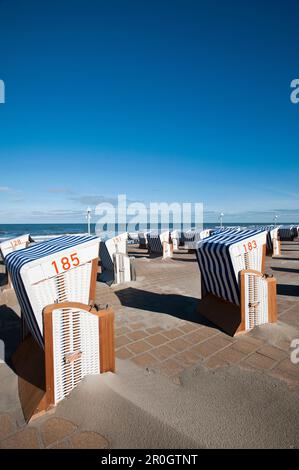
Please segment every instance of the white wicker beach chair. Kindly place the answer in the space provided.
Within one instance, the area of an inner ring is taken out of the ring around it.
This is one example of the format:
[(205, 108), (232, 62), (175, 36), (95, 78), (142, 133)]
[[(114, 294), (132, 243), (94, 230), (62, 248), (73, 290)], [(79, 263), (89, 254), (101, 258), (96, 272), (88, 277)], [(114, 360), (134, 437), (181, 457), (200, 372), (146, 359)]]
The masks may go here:
[(100, 280), (109, 284), (115, 283), (116, 284), (120, 284), (125, 282), (129, 282), (134, 279), (134, 275), (133, 258), (127, 255), (127, 242), (128, 236), (127, 231), (115, 237), (100, 242), (100, 247), (99, 256), (100, 256), (102, 272), (100, 276)]
[[(25, 234), (18, 237), (3, 241), (0, 245), (0, 253), (5, 265), (5, 259), (8, 254), (14, 251), (20, 250), (25, 248), (29, 246), (30, 244), (34, 242), (34, 241), (30, 234)], [(8, 285), (11, 286), (11, 282), (8, 274)]]
[(232, 231), (223, 233), (219, 232), (204, 240), (198, 244), (197, 257), (201, 273), (204, 294), (211, 295), (230, 303), (240, 308), (240, 317), (237, 332), (248, 330), (257, 325), (276, 321), (277, 314), (276, 307), (276, 281), (273, 277), (269, 277), (264, 273), (265, 267), (266, 241), (267, 232), (259, 230), (245, 230), (241, 231)]
[[(21, 309), (23, 321), (40, 349), (44, 351), (45, 369), (45, 394), (38, 403), (28, 412), (28, 404), (24, 405), (29, 415), (44, 410), (64, 399), (85, 375), (115, 370), (114, 354), (114, 312), (107, 308), (101, 310), (94, 306), (99, 247), (99, 238), (87, 236), (64, 236), (33, 245), (25, 250), (13, 252), (7, 255), (6, 262)], [(27, 359), (31, 360), (30, 352)], [(27, 337), (23, 341), (26, 345)]]
[(281, 256), (281, 244), (279, 236), (279, 228), (274, 228), (270, 230), (270, 236), (272, 244), (272, 256)]
[(175, 250), (179, 250), (180, 243), (180, 239), (181, 235), (180, 236), (180, 231), (176, 229), (171, 232), (171, 238), (173, 245), (173, 249)]
[(5, 259), (7, 255), (13, 251), (16, 251), (27, 247), (30, 243), (34, 242), (33, 238), (28, 234), (24, 234), (24, 235), (11, 239), (3, 241), (0, 245), (0, 250), (3, 260)]
[(145, 231), (147, 232), (138, 232), (139, 248), (144, 249), (146, 249), (148, 246), (147, 235), (148, 237), (149, 231)]
[(164, 259), (173, 257), (173, 245), (171, 240), (169, 231), (165, 231), (161, 233), (153, 232), (148, 233), (147, 237), (148, 243), (148, 247), (149, 253), (157, 254), (161, 255)]
[(294, 233), (291, 226), (282, 226), (278, 228), (279, 239), (282, 241), (293, 241), (294, 237)]

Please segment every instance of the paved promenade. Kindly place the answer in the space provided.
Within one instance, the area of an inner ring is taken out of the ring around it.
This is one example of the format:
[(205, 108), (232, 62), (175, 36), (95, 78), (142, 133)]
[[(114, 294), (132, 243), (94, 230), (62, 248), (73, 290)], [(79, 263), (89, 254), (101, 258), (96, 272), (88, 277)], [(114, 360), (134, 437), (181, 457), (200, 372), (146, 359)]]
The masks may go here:
[(267, 272), (276, 276), (278, 297), (278, 324), (260, 326), (250, 332), (233, 338), (222, 332), (197, 313), (196, 309), (200, 296), (200, 277), (195, 255), (183, 251), (176, 253), (173, 259), (150, 258), (145, 250), (130, 246), (130, 254), (135, 257), (137, 280), (127, 285), (111, 287), (98, 282), (96, 299), (99, 304), (111, 304), (116, 315), (116, 339), (117, 373), (87, 378), (54, 410), (28, 425), (24, 424), (17, 393), (17, 380), (10, 359), (19, 342), (19, 309), (13, 291), (7, 291), (1, 294), (0, 321), (0, 337), (6, 344), (5, 363), (0, 364), (0, 448), (19, 447), (158, 447), (298, 447), (299, 364), (295, 366), (290, 360), (290, 342), (299, 337), (299, 241), (283, 243), (282, 258), (267, 258)]

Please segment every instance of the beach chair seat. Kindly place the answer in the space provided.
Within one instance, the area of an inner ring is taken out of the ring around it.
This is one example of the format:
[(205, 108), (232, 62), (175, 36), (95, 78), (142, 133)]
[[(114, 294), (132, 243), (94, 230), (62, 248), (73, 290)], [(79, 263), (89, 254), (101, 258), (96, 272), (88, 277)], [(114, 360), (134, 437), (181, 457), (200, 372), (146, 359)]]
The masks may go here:
[(126, 232), (117, 236), (101, 242), (100, 243), (99, 255), (101, 263), (101, 271), (100, 280), (110, 285), (114, 284), (119, 284), (135, 280), (134, 258), (127, 255), (127, 241), (128, 235)]
[[(32, 338), (44, 355), (45, 375), (44, 395), (28, 409), (28, 403), (24, 404), (28, 419), (37, 412), (44, 411), (51, 405), (55, 405), (69, 394), (72, 389), (88, 374), (94, 374), (115, 370), (114, 349), (114, 312), (108, 308), (99, 308), (94, 304), (97, 272), (98, 268), (99, 238), (89, 236), (63, 236), (33, 245), (25, 250), (16, 251), (7, 255), (7, 265), (21, 309), (23, 322)], [(28, 341), (23, 337), (26, 350), (28, 349)], [(30, 402), (30, 390), (25, 396)], [(22, 360), (21, 352), (15, 355)], [(36, 374), (41, 374), (42, 370), (35, 370)], [(30, 363), (30, 353), (26, 353)]]
[[(231, 231), (223, 233), (219, 232), (199, 242), (196, 254), (201, 274), (202, 286), (202, 292), (236, 306), (239, 316), (234, 333), (247, 330), (262, 324), (276, 321), (277, 314), (276, 307), (276, 282), (274, 278), (265, 275), (265, 261), (267, 232), (260, 230), (242, 230), (240, 231)], [(215, 318), (208, 310), (208, 306), (205, 302), (205, 315), (215, 323), (217, 319), (221, 325), (221, 307)]]
[(161, 255), (163, 259), (170, 258), (173, 256), (173, 245), (171, 240), (169, 231), (165, 231), (161, 233), (155, 232), (150, 232), (147, 237), (148, 243), (148, 249), (150, 254)]

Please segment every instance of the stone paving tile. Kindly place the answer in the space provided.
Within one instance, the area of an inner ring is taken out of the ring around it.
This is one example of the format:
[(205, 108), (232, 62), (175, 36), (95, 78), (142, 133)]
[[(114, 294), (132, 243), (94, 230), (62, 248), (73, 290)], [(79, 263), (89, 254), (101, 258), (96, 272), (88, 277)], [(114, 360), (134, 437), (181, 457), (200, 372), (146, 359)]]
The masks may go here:
[(254, 353), (246, 358), (241, 362), (242, 366), (247, 366), (247, 365), (252, 368), (263, 370), (265, 370), (269, 369), (275, 365), (276, 361), (272, 359), (271, 358), (258, 353)]
[(17, 432), (8, 438), (3, 440), (0, 444), (0, 448), (7, 449), (34, 449), (43, 448), (40, 442), (38, 433), (37, 429), (30, 427), (26, 427), (26, 428)]
[(146, 331), (147, 333), (151, 335), (154, 334), (162, 332), (164, 332), (164, 329), (162, 327), (158, 326), (154, 326), (154, 327), (147, 328)]
[(219, 354), (215, 354), (207, 359), (204, 365), (210, 368), (216, 368), (225, 366), (228, 364)]
[(141, 340), (136, 342), (135, 342), (128, 345), (127, 348), (132, 352), (135, 354), (138, 354), (143, 353), (149, 350), (152, 346), (143, 340)]
[(176, 351), (167, 345), (163, 344), (165, 345), (163, 345), (151, 350), (151, 354), (157, 358), (158, 360), (162, 361), (169, 358), (171, 356), (175, 355), (176, 353)]
[(191, 349), (184, 351), (174, 357), (174, 359), (178, 361), (183, 366), (187, 366), (187, 367), (195, 364), (201, 361), (201, 356), (195, 351)]
[(185, 323), (181, 326), (179, 326), (179, 329), (185, 333), (187, 333), (186, 334), (198, 329), (201, 326), (196, 324), (189, 322), (191, 323)]
[(128, 345), (129, 344), (133, 341), (125, 335), (121, 335), (115, 339), (115, 343), (116, 347), (117, 348)]
[(168, 338), (166, 338), (162, 335), (158, 333), (157, 334), (150, 336), (147, 338), (147, 342), (151, 344), (153, 346), (159, 346), (166, 343), (168, 340)]
[(69, 438), (67, 438), (59, 442), (55, 443), (55, 444), (48, 447), (46, 448), (49, 449), (69, 449), (73, 448), (73, 447)]
[(11, 416), (8, 414), (1, 414), (0, 417), (0, 441), (7, 437), (16, 431), (16, 424), (13, 420)]
[(115, 329), (115, 336), (118, 336), (126, 334), (131, 332), (130, 328), (127, 326), (120, 326), (120, 327)]
[(178, 329), (177, 328), (173, 328), (173, 329), (163, 331), (163, 335), (168, 337), (170, 339), (174, 339), (183, 336), (184, 333)]
[(229, 364), (235, 364), (245, 359), (246, 355), (240, 351), (237, 350), (230, 346), (213, 355), (210, 359), (214, 358), (214, 361), (216, 361), (218, 357), (220, 361), (224, 363)]
[(61, 440), (71, 435), (77, 428), (75, 424), (70, 421), (60, 418), (56, 418), (54, 417), (47, 420), (40, 425), (40, 430), (41, 434), (45, 447), (47, 447), (52, 444)]
[(142, 322), (137, 322), (133, 323), (130, 323), (130, 328), (133, 330), (141, 329), (145, 327), (145, 324)]
[(97, 433), (93, 432), (85, 431), (86, 432), (81, 432), (74, 435), (70, 438), (71, 444), (73, 448), (78, 449), (105, 449), (109, 447), (109, 445), (108, 441), (104, 437)]
[(196, 330), (196, 331), (189, 333), (183, 336), (183, 339), (193, 345), (201, 342), (206, 340), (207, 338), (207, 336), (201, 331), (203, 330)]
[(120, 349), (117, 349), (116, 353), (116, 357), (120, 358), (121, 359), (129, 359), (133, 357), (135, 355), (125, 347), (121, 347)]
[(170, 377), (176, 376), (180, 374), (184, 371), (184, 367), (175, 360), (173, 359), (168, 359), (159, 365), (159, 370), (161, 373)]
[(168, 344), (169, 346), (177, 352), (178, 352), (182, 351), (186, 349), (190, 346), (189, 343), (182, 338), (177, 338), (173, 340), (171, 340)]
[(276, 347), (268, 345), (266, 345), (264, 346), (258, 350), (258, 353), (262, 354), (276, 361), (280, 361), (287, 357), (287, 353), (284, 351)]
[(156, 359), (152, 354), (148, 353), (145, 353), (134, 357), (132, 360), (136, 365), (143, 367), (147, 367), (151, 366), (156, 363)]
[(263, 345), (263, 341), (257, 340), (253, 338), (247, 337), (246, 338), (243, 334), (242, 337), (237, 338), (233, 345), (232, 344), (232, 348), (244, 353), (244, 354), (248, 354), (253, 352)]
[(295, 378), (299, 379), (299, 364), (293, 364), (290, 359), (289, 357), (282, 361), (277, 365), (277, 369), (283, 371), (284, 371), (291, 375)]
[(136, 330), (129, 333), (128, 332), (127, 337), (131, 339), (133, 341), (138, 341), (136, 340), (145, 339), (143, 338), (148, 337), (148, 333), (147, 333), (143, 330)]

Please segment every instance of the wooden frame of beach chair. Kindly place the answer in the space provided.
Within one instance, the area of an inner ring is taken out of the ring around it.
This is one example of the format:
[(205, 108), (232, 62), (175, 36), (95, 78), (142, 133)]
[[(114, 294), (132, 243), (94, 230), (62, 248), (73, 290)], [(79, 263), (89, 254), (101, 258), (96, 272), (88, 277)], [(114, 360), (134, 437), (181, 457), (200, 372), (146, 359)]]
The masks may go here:
[[(17, 296), (28, 328), (31, 334), (25, 338), (14, 357), (14, 363), (20, 378), (19, 392), (24, 414), (27, 421), (34, 415), (43, 412), (66, 397), (75, 386), (87, 375), (110, 371), (115, 372), (114, 339), (114, 312), (108, 308), (100, 309), (94, 304), (98, 264), (99, 240), (94, 237), (61, 237), (61, 238), (38, 244), (22, 253), (8, 256), (8, 263)], [(44, 369), (44, 379), (39, 377)], [(26, 258), (21, 266), (22, 256)]]
[(276, 279), (265, 275), (266, 239), (267, 231), (252, 230), (246, 231), (214, 234), (209, 241), (203, 241), (198, 248), (197, 257), (201, 271), (202, 287), (202, 299), (199, 303), (198, 311), (229, 334), (233, 335), (237, 333), (244, 332), (264, 323), (272, 323), (277, 320), (276, 299)]

